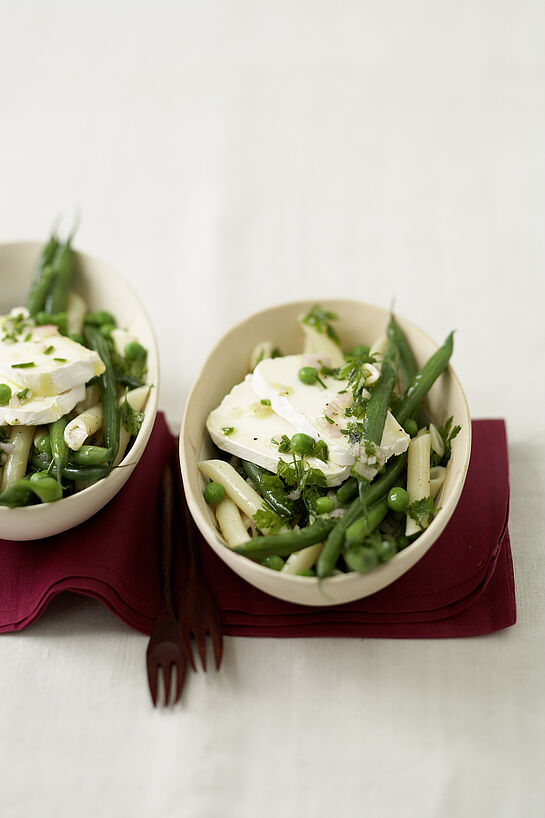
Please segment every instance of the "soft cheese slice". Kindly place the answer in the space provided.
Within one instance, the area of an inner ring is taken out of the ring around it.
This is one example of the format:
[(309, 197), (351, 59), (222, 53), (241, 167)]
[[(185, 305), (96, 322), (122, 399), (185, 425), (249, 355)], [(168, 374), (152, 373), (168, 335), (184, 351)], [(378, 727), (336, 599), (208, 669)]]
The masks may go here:
[(394, 418), (388, 411), (380, 446), (369, 456), (365, 450), (365, 445), (350, 443), (349, 436), (342, 433), (353, 419), (345, 416), (345, 409), (352, 404), (352, 395), (347, 383), (327, 376), (322, 378), (325, 388), (318, 383), (311, 385), (302, 384), (297, 375), (300, 368), (309, 364), (308, 355), (293, 355), (262, 361), (254, 370), (252, 384), (259, 397), (269, 399), (275, 412), (292, 424), (296, 430), (324, 440), (328, 446), (330, 458), (341, 465), (352, 465), (357, 460), (370, 468), (360, 472), (371, 480), (377, 470), (390, 456), (401, 453), (407, 449), (410, 438)]
[[(263, 405), (252, 387), (252, 376), (248, 375), (243, 382), (235, 386), (218, 407), (211, 412), (207, 420), (207, 429), (213, 441), (219, 448), (243, 459), (248, 460), (275, 473), (279, 458), (290, 461), (291, 455), (279, 454), (277, 445), (272, 442), (273, 438), (279, 442), (283, 434), (291, 438), (297, 430), (287, 421), (276, 414), (270, 406)], [(311, 467), (320, 469), (325, 475), (328, 486), (340, 485), (350, 473), (350, 466), (341, 466), (331, 461), (327, 463), (315, 458), (308, 458), (307, 462)]]
[[(52, 423), (72, 410), (78, 402), (85, 397), (85, 384), (79, 385), (58, 395), (48, 396), (34, 396), (29, 388), (7, 381), (7, 385), (12, 389), (12, 396), (8, 404), (0, 407), (0, 425), (19, 425), (32, 426)], [(20, 394), (27, 389), (27, 396), (18, 398), (16, 394)]]
[(12, 380), (24, 387), (29, 387), (34, 395), (51, 396), (59, 395), (85, 383), (94, 376), (103, 373), (105, 366), (98, 354), (67, 337), (60, 335), (56, 326), (48, 326), (33, 327), (26, 332), (18, 335), (16, 340), (8, 339), (0, 343), (0, 382)]
[(315, 438), (323, 439), (328, 445), (330, 458), (341, 465), (350, 466), (356, 461), (347, 437), (340, 430), (346, 427), (345, 409), (352, 403), (352, 395), (348, 390), (347, 383), (327, 376), (322, 377), (325, 388), (318, 383), (311, 385), (304, 384), (297, 378), (300, 367), (312, 365), (319, 369), (319, 362), (312, 361), (309, 355), (292, 355), (265, 360), (258, 364), (252, 375), (253, 387), (259, 397), (269, 399), (275, 412), (293, 425), (298, 432), (303, 432)]

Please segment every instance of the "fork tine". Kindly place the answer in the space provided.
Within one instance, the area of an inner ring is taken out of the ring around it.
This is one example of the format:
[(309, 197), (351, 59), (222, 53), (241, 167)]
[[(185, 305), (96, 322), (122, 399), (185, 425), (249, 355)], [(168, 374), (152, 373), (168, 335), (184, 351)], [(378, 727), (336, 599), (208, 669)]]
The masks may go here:
[(168, 663), (164, 663), (162, 667), (164, 683), (164, 706), (168, 708), (170, 695), (171, 685), (171, 674), (173, 662)]
[(180, 635), (183, 649), (187, 659), (189, 662), (193, 671), (197, 671), (196, 665), (194, 660), (191, 642), (191, 638), (189, 634), (182, 628), (180, 630)]
[(158, 676), (157, 669), (150, 666), (148, 661), (148, 682), (154, 708), (157, 703), (158, 683)]
[(206, 665), (206, 633), (199, 636), (201, 637), (196, 637), (196, 641), (198, 650), (200, 656), (203, 669), (206, 673), (207, 668)]
[(223, 641), (221, 632), (215, 628), (211, 632), (211, 636), (212, 640), (216, 665), (216, 669), (219, 669), (221, 663), (223, 647)]
[(176, 666), (176, 687), (175, 698), (174, 703), (177, 703), (180, 698), (181, 693), (185, 676), (186, 665), (184, 661), (184, 663)]

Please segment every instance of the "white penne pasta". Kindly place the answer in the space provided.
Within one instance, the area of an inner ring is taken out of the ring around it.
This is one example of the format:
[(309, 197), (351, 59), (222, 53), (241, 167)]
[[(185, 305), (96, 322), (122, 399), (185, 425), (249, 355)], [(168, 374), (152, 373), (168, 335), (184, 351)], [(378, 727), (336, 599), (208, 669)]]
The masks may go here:
[(35, 426), (12, 426), (9, 443), (13, 445), (13, 449), (8, 455), (3, 470), (0, 490), (4, 490), (14, 483), (23, 478), (26, 474), (29, 454), (33, 442), (35, 430)]
[(100, 402), (100, 390), (97, 384), (92, 384), (91, 386), (87, 386), (84, 399), (76, 404), (75, 409), (76, 413), (79, 414)]
[(223, 487), (226, 493), (237, 506), (249, 517), (253, 518), (257, 511), (262, 508), (264, 502), (260, 496), (238, 473), (230, 464), (224, 461), (215, 460), (201, 461), (199, 464), (199, 468), (203, 474), (211, 480), (220, 483)]
[(227, 495), (216, 507), (215, 511), (217, 520), (222, 534), (229, 547), (233, 548), (249, 540), (250, 536), (244, 524), (238, 507)]
[(430, 469), (430, 494), (432, 498), (435, 498), (444, 484), (446, 477), (446, 468), (442, 466), (435, 466)]
[(302, 570), (307, 570), (313, 567), (325, 543), (321, 542), (295, 552), (289, 556), (281, 570), (286, 573), (295, 574)]
[(84, 322), (85, 315), (87, 311), (87, 304), (81, 296), (71, 291), (68, 295), (66, 307), (68, 331), (71, 335), (71, 333), (81, 334)]
[(379, 379), (380, 375), (380, 368), (374, 364), (365, 363), (362, 365), (362, 369), (365, 373), (365, 385), (368, 386), (373, 384)]
[(329, 359), (332, 367), (340, 367), (344, 365), (345, 361), (343, 353), (337, 343), (330, 338), (324, 333), (320, 332), (314, 327), (301, 322), (301, 326), (305, 337), (303, 350), (304, 354), (316, 354), (321, 353)]
[(264, 341), (257, 344), (252, 351), (250, 357), (250, 363), (249, 368), (251, 372), (260, 361), (271, 358), (274, 347), (273, 343), (270, 341)]
[[(130, 406), (136, 411), (140, 412), (144, 411), (151, 388), (150, 384), (144, 386), (135, 388), (127, 393), (127, 400)], [(130, 439), (130, 435), (121, 422), (120, 427), (120, 441), (117, 455), (113, 463), (114, 467), (118, 465), (124, 457)], [(125, 399), (125, 394), (119, 400), (120, 407)]]
[(439, 457), (443, 457), (445, 450), (445, 446), (444, 441), (442, 437), (437, 429), (433, 423), (430, 423), (429, 428), (431, 444), (431, 449), (439, 455)]
[[(430, 434), (426, 432), (411, 440), (408, 450), (407, 471), (407, 487), (410, 503), (430, 496)], [(405, 532), (408, 537), (419, 532), (422, 528), (407, 514), (406, 528)]]
[(70, 449), (74, 451), (78, 451), (87, 439), (97, 432), (102, 427), (103, 419), (103, 415), (102, 404), (98, 404), (87, 409), (67, 424), (64, 431), (64, 438), (65, 442)]
[(137, 341), (137, 338), (127, 330), (123, 328), (116, 328), (111, 331), (111, 336), (116, 352), (123, 358), (126, 345)]

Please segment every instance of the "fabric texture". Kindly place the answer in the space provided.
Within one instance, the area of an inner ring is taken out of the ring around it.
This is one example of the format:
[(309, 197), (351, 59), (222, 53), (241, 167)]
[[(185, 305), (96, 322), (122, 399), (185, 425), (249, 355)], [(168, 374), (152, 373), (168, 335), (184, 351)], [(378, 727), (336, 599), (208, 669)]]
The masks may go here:
[[(325, 636), (399, 638), (465, 637), (486, 634), (512, 625), (517, 620), (512, 562), (508, 528), (509, 498), (508, 465), (505, 426), (502, 420), (473, 421), (473, 447), (471, 461), (462, 496), (449, 525), (429, 552), (408, 573), (375, 595), (342, 606), (318, 608), (294, 605), (262, 593), (233, 573), (201, 538), (203, 566), (221, 612), (226, 635), (286, 637)], [(163, 416), (159, 413), (149, 445), (127, 485), (99, 514), (76, 528), (55, 537), (31, 542), (0, 541), (0, 574), (3, 583), (0, 604), (0, 633), (21, 630), (39, 617), (51, 599), (66, 590), (98, 598), (131, 627), (149, 634), (159, 607), (159, 579), (156, 500), (161, 473), (174, 443)], [(178, 555), (175, 567), (176, 589), (183, 587), (185, 567), (182, 555)]]

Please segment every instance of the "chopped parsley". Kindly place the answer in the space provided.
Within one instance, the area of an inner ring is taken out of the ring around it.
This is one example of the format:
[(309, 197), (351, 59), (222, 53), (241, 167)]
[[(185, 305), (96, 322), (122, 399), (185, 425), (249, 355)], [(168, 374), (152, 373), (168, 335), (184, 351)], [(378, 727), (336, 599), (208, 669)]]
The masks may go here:
[(222, 427), (222, 431), (225, 436), (229, 436), (230, 435), (235, 431), (235, 427), (229, 426), (224, 426), (226, 427)]
[(457, 425), (453, 426), (453, 418), (452, 416), (447, 419), (444, 425), (437, 429), (443, 440), (445, 448), (444, 454), (440, 456), (435, 452), (431, 452), (430, 462), (431, 466), (446, 465), (450, 459), (452, 450), (452, 442), (461, 430), (461, 426)]
[(434, 500), (430, 495), (428, 497), (415, 501), (407, 507), (406, 512), (409, 516), (412, 519), (418, 524), (421, 529), (425, 529), (429, 524), (435, 515), (438, 509), (435, 508)]
[(265, 506), (264, 506), (256, 512), (253, 519), (260, 530), (268, 529), (271, 533), (278, 533), (286, 524), (286, 519), (281, 517), (271, 509)]
[(326, 335), (340, 346), (340, 341), (336, 332), (329, 322), (338, 320), (338, 315), (332, 312), (324, 310), (321, 306), (316, 305), (302, 318), (302, 323), (313, 328), (319, 332)]
[(120, 420), (124, 427), (131, 436), (132, 437), (136, 437), (140, 429), (145, 416), (143, 412), (140, 412), (132, 408), (127, 399), (127, 391), (126, 391), (124, 400), (120, 408)]

